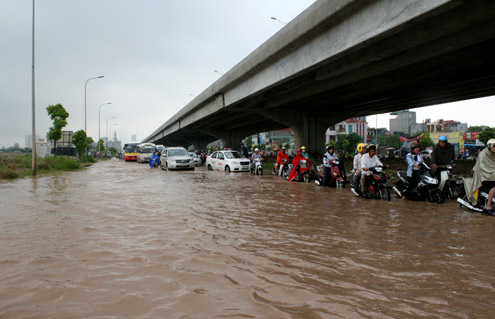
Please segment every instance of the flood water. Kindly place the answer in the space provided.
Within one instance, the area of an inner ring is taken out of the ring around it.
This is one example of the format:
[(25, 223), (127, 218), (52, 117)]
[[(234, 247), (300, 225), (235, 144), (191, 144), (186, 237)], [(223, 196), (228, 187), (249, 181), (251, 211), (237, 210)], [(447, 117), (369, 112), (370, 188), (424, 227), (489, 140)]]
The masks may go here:
[(322, 189), (313, 184), (291, 183), (274, 176), (254, 176), (244, 173), (208, 172), (202, 167), (193, 172), (169, 172), (151, 168), (147, 165), (113, 160), (98, 163), (80, 172), (0, 183), (0, 318), (492, 318), (495, 314), (495, 218), (462, 210), (453, 202), (443, 204), (415, 203), (396, 199), (389, 202), (356, 198), (348, 189)]

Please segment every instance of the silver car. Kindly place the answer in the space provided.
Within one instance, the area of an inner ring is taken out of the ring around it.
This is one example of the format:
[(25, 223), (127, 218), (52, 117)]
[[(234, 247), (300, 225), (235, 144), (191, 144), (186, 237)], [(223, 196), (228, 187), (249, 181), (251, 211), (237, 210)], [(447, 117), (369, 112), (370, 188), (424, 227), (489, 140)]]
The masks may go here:
[(161, 168), (164, 170), (174, 169), (178, 169), (195, 170), (195, 164), (194, 160), (189, 155), (186, 149), (182, 147), (167, 147), (162, 151), (161, 160)]
[(195, 166), (202, 166), (202, 160), (199, 156), (199, 155), (193, 152), (189, 152), (189, 156), (194, 160), (195, 164)]

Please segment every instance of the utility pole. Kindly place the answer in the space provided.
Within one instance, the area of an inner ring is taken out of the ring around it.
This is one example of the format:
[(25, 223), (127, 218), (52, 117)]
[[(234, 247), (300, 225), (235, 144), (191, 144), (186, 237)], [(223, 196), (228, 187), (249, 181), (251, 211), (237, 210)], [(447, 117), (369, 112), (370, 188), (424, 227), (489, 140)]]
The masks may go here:
[(35, 117), (36, 119), (35, 112), (35, 0), (33, 0), (33, 6), (32, 29), (32, 175), (35, 176), (37, 175), (36, 168), (37, 164), (36, 159), (36, 124)]

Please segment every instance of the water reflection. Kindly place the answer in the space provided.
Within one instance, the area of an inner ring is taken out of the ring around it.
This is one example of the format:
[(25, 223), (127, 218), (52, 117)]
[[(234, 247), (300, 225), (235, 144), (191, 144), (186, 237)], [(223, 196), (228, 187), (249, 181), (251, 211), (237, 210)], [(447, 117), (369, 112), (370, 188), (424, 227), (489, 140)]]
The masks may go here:
[(438, 205), (397, 200), (390, 202), (357, 199), (348, 189), (322, 189), (310, 184), (289, 183), (281, 178), (198, 170), (194, 172), (166, 172), (143, 165), (113, 160), (97, 164), (85, 171), (58, 176), (22, 180), (0, 186), (0, 198), (3, 208), (0, 214), (0, 318), (86, 318), (90, 317), (177, 318), (410, 318), (428, 317), (449, 318), (490, 317), (495, 307), (493, 296), (495, 292), (495, 253), (493, 249), (495, 219), (462, 211), (453, 203)]

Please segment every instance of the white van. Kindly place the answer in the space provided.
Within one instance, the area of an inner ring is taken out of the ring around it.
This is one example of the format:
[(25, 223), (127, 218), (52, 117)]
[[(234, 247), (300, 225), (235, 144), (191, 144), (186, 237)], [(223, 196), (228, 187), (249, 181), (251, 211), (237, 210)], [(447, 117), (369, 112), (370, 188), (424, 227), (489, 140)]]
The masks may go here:
[(137, 150), (137, 162), (140, 163), (148, 163), (150, 159), (152, 154), (156, 151), (156, 147), (155, 144), (151, 143), (143, 143), (138, 145)]

